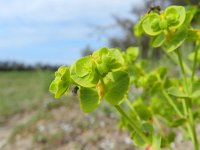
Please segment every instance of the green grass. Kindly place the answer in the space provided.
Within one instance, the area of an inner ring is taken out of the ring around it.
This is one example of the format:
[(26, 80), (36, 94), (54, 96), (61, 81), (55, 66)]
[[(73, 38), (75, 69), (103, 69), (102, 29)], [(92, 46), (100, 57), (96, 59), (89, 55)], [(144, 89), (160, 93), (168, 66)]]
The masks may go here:
[(46, 97), (49, 93), (48, 91), (48, 87), (54, 75), (53, 72), (47, 71), (19, 71), (21, 72), (16, 71), (13, 71), (9, 72), (0, 72), (0, 116), (5, 117), (12, 115), (18, 112), (30, 110), (32, 108)]

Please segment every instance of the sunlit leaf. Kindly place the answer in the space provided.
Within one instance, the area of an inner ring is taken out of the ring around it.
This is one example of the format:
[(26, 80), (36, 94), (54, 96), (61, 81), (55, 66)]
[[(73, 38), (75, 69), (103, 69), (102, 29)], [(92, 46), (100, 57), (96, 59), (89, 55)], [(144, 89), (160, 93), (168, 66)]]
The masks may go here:
[(181, 45), (185, 40), (187, 36), (187, 28), (183, 27), (181, 28), (177, 31), (168, 37), (168, 38), (164, 45), (164, 48), (168, 53), (173, 51), (177, 49), (177, 48), (181, 46)]
[(100, 102), (100, 98), (99, 96), (96, 88), (87, 88), (81, 87), (79, 91), (80, 93), (80, 101), (81, 107), (83, 112), (87, 113), (91, 112), (97, 107)]
[(129, 76), (127, 72), (123, 71), (117, 71), (115, 72), (111, 72), (104, 78), (105, 86), (105, 98), (110, 104), (114, 105), (118, 105), (122, 102), (125, 95), (127, 94), (129, 86)]
[(49, 89), (51, 93), (53, 93), (55, 96), (55, 98), (58, 98), (68, 91), (70, 87), (71, 83), (70, 72), (69, 68), (65, 66), (60, 66), (62, 67), (59, 67), (58, 71), (55, 72), (55, 78), (50, 85)]
[(138, 56), (139, 54), (139, 48), (137, 47), (130, 47), (126, 50), (125, 55), (125, 60), (129, 63), (133, 62)]

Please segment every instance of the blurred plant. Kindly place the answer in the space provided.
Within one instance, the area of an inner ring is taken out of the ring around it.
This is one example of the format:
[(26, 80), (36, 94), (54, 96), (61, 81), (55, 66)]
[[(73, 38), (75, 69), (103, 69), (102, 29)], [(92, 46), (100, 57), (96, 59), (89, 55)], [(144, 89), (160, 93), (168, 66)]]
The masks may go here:
[[(180, 69), (180, 76), (170, 76), (167, 72), (170, 67), (164, 66), (159, 66), (150, 72), (142, 61), (136, 59), (139, 54), (139, 48), (135, 47), (130, 47), (124, 52), (114, 48), (102, 48), (85, 57), (78, 59), (71, 67), (61, 66), (55, 74), (55, 79), (50, 86), (50, 91), (58, 98), (64, 94), (67, 94), (71, 85), (78, 86), (79, 90), (80, 105), (83, 111), (87, 113), (92, 112), (101, 102), (104, 99), (120, 113), (122, 117), (120, 123), (121, 127), (126, 128), (130, 133), (134, 144), (139, 147), (145, 147), (146, 149), (157, 150), (164, 148), (172, 149), (171, 144), (175, 139), (177, 132), (173, 129), (181, 128), (187, 136), (193, 143), (195, 150), (199, 150), (199, 145), (195, 128), (195, 124), (199, 121), (200, 113), (200, 104), (198, 100), (200, 97), (200, 80), (196, 74), (196, 70), (199, 60), (199, 56), (198, 52), (200, 48), (200, 30), (192, 27), (191, 22), (198, 11), (197, 7), (193, 6), (184, 7), (171, 5), (163, 11), (157, 9), (153, 9), (143, 16), (134, 28), (134, 32), (138, 37), (145, 34), (151, 38), (151, 47), (161, 47), (166, 54), (170, 57), (172, 61), (179, 65)], [(181, 45), (186, 42), (191, 42), (196, 44), (194, 51), (189, 57), (193, 64), (191, 69), (184, 60), (181, 54)], [(134, 101), (130, 96), (129, 88), (133, 86), (141, 91), (134, 95)]]

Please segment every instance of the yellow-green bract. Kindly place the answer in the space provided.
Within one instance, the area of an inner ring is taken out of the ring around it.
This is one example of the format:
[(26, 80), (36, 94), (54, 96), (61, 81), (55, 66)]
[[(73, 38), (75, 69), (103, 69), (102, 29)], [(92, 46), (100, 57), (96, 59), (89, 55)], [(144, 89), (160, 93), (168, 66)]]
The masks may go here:
[(103, 48), (102, 49), (95, 51), (92, 55), (93, 59), (96, 64), (98, 72), (100, 75), (105, 76), (107, 73), (119, 68), (123, 67), (123, 66), (125, 62), (121, 52), (117, 49), (113, 49)]
[(112, 105), (118, 105), (122, 102), (124, 98), (127, 93), (129, 87), (130, 79), (129, 75), (126, 69), (126, 63), (132, 63), (136, 58), (138, 56), (139, 50), (137, 47), (131, 47), (127, 49), (127, 52), (122, 52), (118, 49), (114, 48), (110, 49), (106, 48), (102, 48), (96, 51), (91, 55), (83, 57), (79, 59), (70, 67), (61, 66), (55, 74), (55, 78), (52, 82), (50, 86), (50, 90), (55, 96), (55, 98), (59, 98), (61, 96), (65, 93), (67, 93), (72, 83), (73, 84), (79, 87), (79, 95), (81, 107), (84, 112), (90, 112), (94, 110), (98, 105), (102, 99), (106, 100)]
[(186, 15), (186, 11), (184, 7), (182, 6), (171, 6), (162, 11), (159, 13), (154, 11), (150, 11), (152, 12), (146, 14), (136, 25), (134, 29), (135, 31), (135, 35), (137, 36), (141, 36), (143, 32), (144, 33), (152, 37), (153, 37), (152, 43), (152, 47), (161, 47), (168, 52), (171, 52), (178, 48), (185, 40), (188, 36), (188, 30), (187, 26), (190, 25), (183, 22), (188, 22), (187, 20), (191, 21), (192, 15), (191, 13), (190, 13)]
[(58, 71), (55, 72), (55, 78), (52, 82), (49, 89), (51, 93), (52, 92), (55, 96), (55, 98), (59, 98), (61, 96), (66, 92), (69, 90), (71, 81), (70, 76), (70, 72), (69, 68), (65, 66), (61, 66), (58, 70)]
[(92, 57), (90, 56), (86, 56), (78, 60), (71, 66), (70, 73), (72, 80), (77, 84), (83, 87), (95, 87), (99, 79), (99, 76), (96, 71), (96, 65), (92, 59)]

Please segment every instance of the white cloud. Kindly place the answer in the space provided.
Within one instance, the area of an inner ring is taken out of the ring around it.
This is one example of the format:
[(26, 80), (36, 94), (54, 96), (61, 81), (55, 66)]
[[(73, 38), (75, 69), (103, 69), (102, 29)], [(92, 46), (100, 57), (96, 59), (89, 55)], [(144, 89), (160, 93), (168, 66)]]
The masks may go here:
[[(111, 14), (115, 14), (121, 16), (126, 16), (132, 7), (140, 5), (143, 1), (135, 0), (0, 0), (0, 43), (1, 59), (5, 56), (10, 56), (6, 58), (17, 58), (10, 54), (20, 56), (20, 49), (29, 51), (33, 47), (37, 49), (38, 48), (40, 52), (45, 49), (45, 45), (51, 45), (55, 42), (54, 47), (58, 41), (62, 41), (69, 44), (59, 49), (66, 50), (73, 49), (73, 53), (68, 57), (71, 63), (72, 58), (78, 57), (77, 52), (80, 52), (81, 47), (84, 47), (83, 43), (79, 45), (80, 40), (88, 42), (88, 34), (92, 31), (86, 24), (110, 25), (112, 22)], [(44, 54), (44, 56), (38, 52), (39, 56), (37, 59), (32, 56), (27, 56), (29, 59), (30, 57), (34, 60), (42, 59), (40, 58), (43, 57), (45, 58), (43, 60), (47, 59), (51, 59), (51, 57)], [(89, 44), (93, 47), (97, 47), (102, 41), (98, 43), (92, 39), (89, 43), (85, 43), (85, 45)], [(58, 48), (51, 48), (52, 56), (54, 56), (57, 52)], [(65, 55), (69, 54), (69, 51), (65, 51)], [(22, 57), (26, 60), (28, 60), (23, 54)], [(76, 46), (74, 47), (73, 42), (76, 43), (78, 41)], [(63, 60), (66, 58), (64, 56)]]
[[(126, 0), (126, 4), (123, 0), (76, 0), (70, 1), (72, 0), (0, 0), (0, 21), (4, 22), (11, 21), (10, 26), (6, 27), (0, 29), (0, 48), (17, 47), (22, 47), (41, 43), (46, 42), (50, 39), (55, 38), (62, 38), (66, 40), (71, 39), (77, 39), (84, 38), (92, 31), (84, 23), (91, 23), (96, 24), (96, 21), (101, 22), (101, 24), (110, 24), (112, 20), (108, 22), (111, 13), (120, 15), (125, 14), (130, 10), (126, 7), (132, 5), (129, 5), (137, 1)], [(26, 25), (15, 25), (15, 20), (20, 21), (18, 20), (22, 20), (31, 23)], [(67, 21), (67, 19), (69, 24), (64, 25), (61, 27), (59, 26), (59, 22)], [(39, 24), (39, 26), (34, 26), (34, 24)], [(90, 18), (92, 20), (86, 20)]]
[(3, 19), (15, 19), (19, 18), (22, 19), (26, 19), (34, 21), (56, 21), (71, 20), (78, 17), (78, 18), (82, 17), (79, 15), (81, 15), (87, 18), (98, 16), (102, 16), (106, 17), (107, 16), (111, 13), (124, 14), (124, 13), (129, 11), (129, 9), (132, 5), (131, 4), (135, 5), (139, 3), (141, 3), (137, 0), (84, 0), (1, 0), (0, 3), (0, 18)]
[(5, 28), (2, 32), (1, 30), (0, 39), (0, 49), (14, 47), (12, 48), (17, 48), (31, 46), (44, 43), (51, 42), (54, 40), (71, 41), (76, 40), (83, 39), (87, 37), (89, 32), (90, 32), (90, 29), (85, 27), (85, 26), (76, 25), (74, 26), (70, 26), (64, 27), (66, 26), (61, 27), (53, 26), (43, 26), (37, 27), (27, 26), (11, 27)]

